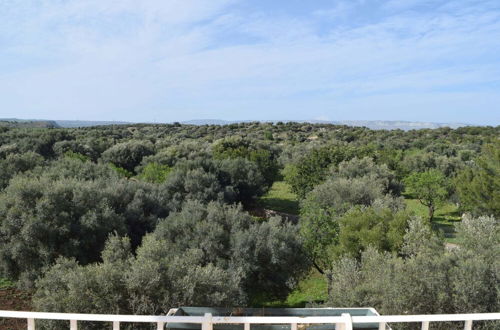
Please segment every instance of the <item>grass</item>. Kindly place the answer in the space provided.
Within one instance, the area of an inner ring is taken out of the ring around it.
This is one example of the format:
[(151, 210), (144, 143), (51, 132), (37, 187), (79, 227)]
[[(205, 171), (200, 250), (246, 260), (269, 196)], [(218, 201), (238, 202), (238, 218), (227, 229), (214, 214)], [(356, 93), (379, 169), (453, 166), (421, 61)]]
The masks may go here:
[(327, 284), (323, 275), (322, 275), (314, 269), (304, 278), (300, 281), (295, 289), (284, 299), (274, 299), (268, 296), (264, 293), (261, 293), (252, 297), (250, 306), (254, 307), (283, 308), (305, 308), (308, 304), (321, 303), (327, 299)]
[[(434, 229), (443, 233), (446, 242), (451, 243), (456, 243), (455, 224), (461, 221), (461, 217), (457, 206), (451, 203), (448, 203), (441, 205), (436, 209), (432, 223)], [(405, 201), (409, 210), (413, 212), (417, 215), (422, 217), (427, 220), (428, 217), (428, 208), (422, 205), (417, 199), (413, 199), (407, 198)]]
[(13, 282), (5, 278), (0, 278), (0, 290), (12, 288), (15, 286)]
[(299, 202), (297, 196), (291, 191), (290, 187), (286, 182), (282, 181), (275, 182), (267, 193), (267, 194), (260, 198), (259, 202), (259, 206), (263, 207), (263, 208), (285, 213), (296, 215), (300, 214), (299, 213)]
[(296, 289), (289, 294), (285, 302), (288, 306), (293, 307), (305, 307), (309, 303), (319, 303), (325, 301), (327, 298), (327, 285), (325, 277), (314, 269), (308, 276), (299, 283)]

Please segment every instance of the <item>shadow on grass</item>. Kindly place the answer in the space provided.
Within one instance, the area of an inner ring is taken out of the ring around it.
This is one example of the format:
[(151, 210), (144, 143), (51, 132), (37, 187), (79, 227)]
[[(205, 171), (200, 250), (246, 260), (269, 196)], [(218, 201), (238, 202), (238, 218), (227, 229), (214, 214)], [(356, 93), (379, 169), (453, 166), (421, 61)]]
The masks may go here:
[(299, 214), (299, 202), (297, 201), (283, 199), (277, 198), (266, 198), (261, 200), (261, 206), (267, 209), (270, 209), (276, 211), (290, 214), (297, 215)]

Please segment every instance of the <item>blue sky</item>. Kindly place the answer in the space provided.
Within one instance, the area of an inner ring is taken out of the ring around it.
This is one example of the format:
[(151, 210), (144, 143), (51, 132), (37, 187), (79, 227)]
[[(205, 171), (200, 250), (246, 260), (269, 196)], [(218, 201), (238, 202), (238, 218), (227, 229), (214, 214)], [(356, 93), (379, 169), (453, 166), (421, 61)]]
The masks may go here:
[(438, 0), (310, 0), (1, 0), (0, 5), (0, 117), (161, 122), (209, 118), (233, 120), (315, 119), (334, 120), (397, 120), (470, 123), (500, 125), (500, 1)]

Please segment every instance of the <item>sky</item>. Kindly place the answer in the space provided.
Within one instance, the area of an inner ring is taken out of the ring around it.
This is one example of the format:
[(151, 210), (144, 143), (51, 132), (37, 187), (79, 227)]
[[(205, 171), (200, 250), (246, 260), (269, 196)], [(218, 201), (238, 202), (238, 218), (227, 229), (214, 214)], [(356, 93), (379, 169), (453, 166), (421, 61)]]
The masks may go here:
[(0, 118), (91, 120), (113, 120), (139, 122), (168, 122), (195, 119), (255, 120), (393, 120), (500, 125), (500, 0), (475, 0), (227, 0), (0, 0)]

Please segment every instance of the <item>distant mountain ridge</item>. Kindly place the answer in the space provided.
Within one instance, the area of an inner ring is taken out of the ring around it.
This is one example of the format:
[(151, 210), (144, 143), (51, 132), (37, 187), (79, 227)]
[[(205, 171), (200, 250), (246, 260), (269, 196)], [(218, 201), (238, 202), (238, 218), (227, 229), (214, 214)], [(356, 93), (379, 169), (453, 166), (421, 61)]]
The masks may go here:
[(60, 127), (55, 121), (51, 120), (27, 120), (13, 119), (9, 118), (7, 119), (0, 119), (0, 127), (16, 127), (39, 128), (55, 128)]
[(122, 121), (95, 121), (73, 120), (54, 120), (32, 119), (3, 118), (0, 118), (0, 126), (8, 126), (1, 123), (12, 123), (12, 126), (17, 127), (43, 127), (44, 123), (46, 123), (48, 128), (54, 127), (71, 128), (86, 127), (115, 125), (132, 124), (134, 123)]
[[(338, 121), (316, 120), (275, 120), (273, 121), (260, 121), (263, 122), (300, 122), (318, 124), (324, 124), (343, 125), (361, 127), (365, 127), (376, 130), (386, 129), (387, 130), (400, 129), (405, 130), (420, 129), (424, 129), (428, 128), (432, 129), (444, 127), (457, 128), (467, 126), (472, 126), (471, 124), (461, 123), (444, 123), (422, 122), (403, 121), (363, 120), (344, 120)], [(243, 122), (252, 122), (252, 120), (240, 121), (230, 121), (215, 119), (194, 119), (196, 120), (183, 121), (182, 124), (195, 125), (226, 125)]]
[[(423, 122), (401, 121), (367, 120), (344, 120), (338, 121), (316, 120), (267, 120), (259, 122), (299, 122), (317, 124), (322, 124), (345, 125), (350, 126), (365, 127), (376, 130), (384, 129), (389, 130), (400, 129), (404, 130), (423, 129), (429, 128), (432, 129), (444, 127), (456, 128), (472, 125), (464, 123), (443, 123)], [(70, 128), (99, 126), (137, 124), (137, 123), (121, 121), (100, 121), (66, 120), (49, 120), (27, 119), (5, 118), (7, 119), (0, 119), (0, 126), (19, 127), (45, 127), (49, 128), (58, 127)], [(232, 121), (217, 119), (192, 119), (194, 120), (182, 121), (181, 124), (190, 125), (227, 125), (237, 123), (251, 122), (256, 120), (250, 120)], [(153, 123), (157, 125), (162, 123)]]

